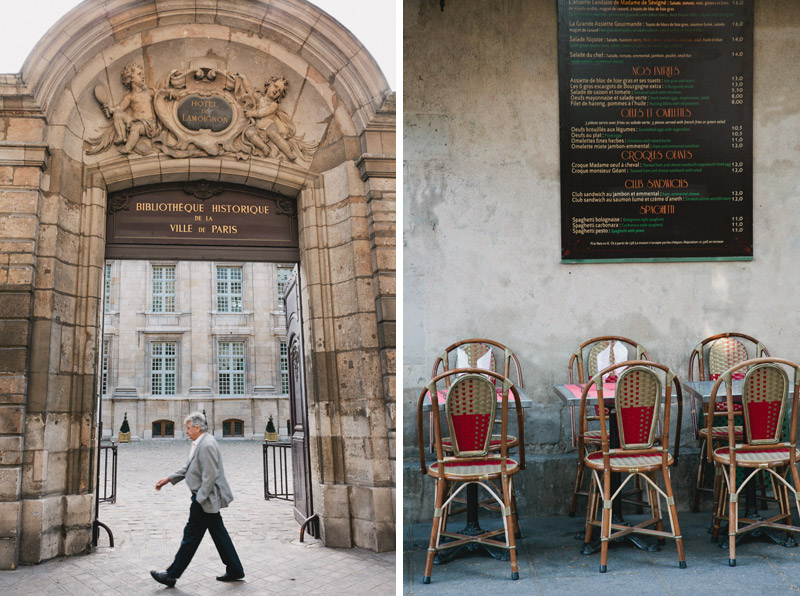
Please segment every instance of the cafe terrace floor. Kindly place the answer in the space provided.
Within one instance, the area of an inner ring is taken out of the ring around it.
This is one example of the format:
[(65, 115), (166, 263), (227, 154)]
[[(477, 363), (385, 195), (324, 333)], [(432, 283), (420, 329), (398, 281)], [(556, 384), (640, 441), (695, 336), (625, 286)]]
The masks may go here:
[[(431, 524), (414, 524), (403, 527), (403, 594), (431, 596), (456, 594), (460, 596), (495, 594), (516, 595), (635, 594), (639, 596), (700, 593), (705, 594), (787, 594), (800, 592), (800, 548), (787, 548), (776, 545), (766, 539), (745, 538), (736, 548), (737, 567), (729, 567), (727, 551), (712, 543), (708, 531), (711, 517), (708, 510), (697, 513), (678, 512), (686, 553), (687, 569), (679, 569), (674, 540), (668, 540), (659, 552), (644, 552), (627, 543), (609, 548), (608, 573), (598, 573), (600, 554), (581, 555), (583, 541), (574, 537), (583, 527), (583, 518), (566, 516), (520, 519), (524, 537), (517, 541), (520, 580), (512, 581), (509, 563), (481, 554), (471, 554), (434, 567), (430, 585), (422, 585), (422, 579)], [(482, 511), (481, 526), (485, 525)]]

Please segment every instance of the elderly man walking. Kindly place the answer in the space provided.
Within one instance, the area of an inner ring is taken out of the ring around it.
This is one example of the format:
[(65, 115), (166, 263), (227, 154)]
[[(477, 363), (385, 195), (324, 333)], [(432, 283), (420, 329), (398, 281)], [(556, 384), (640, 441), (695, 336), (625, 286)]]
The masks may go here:
[(201, 542), (206, 530), (210, 533), (222, 561), (226, 566), (226, 573), (216, 579), (224, 582), (244, 579), (243, 568), (219, 512), (221, 508), (227, 507), (233, 498), (224, 474), (219, 446), (213, 436), (207, 432), (207, 421), (202, 412), (193, 412), (185, 419), (187, 436), (193, 441), (187, 463), (173, 474), (159, 480), (154, 489), (159, 490), (168, 483), (176, 484), (184, 479), (192, 493), (189, 518), (184, 530), (184, 535), (179, 549), (172, 564), (165, 572), (151, 571), (151, 575), (157, 582), (172, 587), (189, 564)]

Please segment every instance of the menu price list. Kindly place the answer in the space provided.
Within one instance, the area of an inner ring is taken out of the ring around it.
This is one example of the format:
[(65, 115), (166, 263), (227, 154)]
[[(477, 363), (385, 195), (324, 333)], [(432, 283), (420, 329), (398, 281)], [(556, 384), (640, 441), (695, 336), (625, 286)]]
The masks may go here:
[(567, 261), (630, 259), (752, 259), (752, 89), (753, 5), (751, 0), (559, 0), (559, 58), (562, 208), (562, 260)]

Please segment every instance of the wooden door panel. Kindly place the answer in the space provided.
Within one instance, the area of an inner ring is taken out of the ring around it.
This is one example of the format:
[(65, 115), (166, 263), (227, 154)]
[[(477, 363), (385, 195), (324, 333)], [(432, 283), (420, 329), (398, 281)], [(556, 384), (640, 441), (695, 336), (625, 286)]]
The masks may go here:
[[(290, 406), (291, 444), (294, 502), (294, 514), (297, 521), (302, 524), (314, 514), (311, 487), (311, 477), (308, 430), (308, 416), (302, 328), (302, 313), (300, 295), (299, 267), (295, 266), (284, 291), (287, 332), (286, 342), (288, 355)], [(319, 527), (315, 520), (308, 527), (308, 532), (319, 538)]]

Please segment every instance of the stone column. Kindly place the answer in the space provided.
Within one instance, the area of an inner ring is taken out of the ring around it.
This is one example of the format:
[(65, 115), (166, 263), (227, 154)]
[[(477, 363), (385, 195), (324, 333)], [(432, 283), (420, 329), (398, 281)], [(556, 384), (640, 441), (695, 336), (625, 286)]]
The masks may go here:
[[(393, 550), (395, 538), (395, 512), (396, 449), (396, 203), (396, 128), (395, 97), (393, 93), (385, 101), (361, 136), (362, 157), (356, 162), (362, 179), (367, 184), (367, 218), (371, 247), (372, 281), (377, 319), (382, 395), (376, 395), (367, 404), (372, 438), (374, 486), (365, 509), (354, 507), (354, 527), (368, 534), (371, 530), (370, 525), (374, 524), (374, 544), (369, 547), (379, 551)], [(372, 520), (365, 518), (359, 511), (372, 511)]]
[[(22, 531), (23, 462), (26, 443), (25, 422), (28, 411), (26, 395), (30, 381), (30, 362), (28, 355), (32, 340), (35, 301), (34, 297), (36, 256), (39, 239), (40, 208), (42, 201), (39, 191), (40, 179), (48, 164), (49, 153), (44, 141), (44, 120), (41, 114), (34, 111), (28, 116), (22, 114), (31, 98), (5, 95), (0, 102), (0, 222), (0, 569), (14, 569), (20, 562), (20, 538)], [(21, 83), (16, 76), (4, 76), (0, 83), (3, 92), (11, 92)]]
[[(394, 132), (388, 124), (394, 122), (394, 110), (387, 105), (384, 113), (376, 118), (375, 127), (354, 146), (344, 137), (343, 150), (354, 153), (351, 159), (323, 173), (324, 188), (302, 193), (301, 226), (302, 280), (308, 368), (308, 394), (312, 468), (315, 473), (313, 492), (315, 509), (322, 519), (322, 533), (326, 546), (344, 547), (357, 546), (379, 551), (392, 550), (395, 544), (394, 495), (394, 380), (394, 277), (395, 273), (394, 234)], [(382, 148), (372, 153), (373, 148), (375, 140)], [(376, 314), (376, 303), (382, 311)]]
[(38, 236), (40, 198), (39, 183), (42, 171), (46, 168), (49, 153), (43, 139), (44, 120), (39, 116), (31, 118), (9, 117), (3, 104), (3, 124), (0, 128), (0, 247), (0, 569), (12, 569), (19, 564), (19, 541), (22, 523), (22, 473), (25, 442), (26, 394), (30, 380), (30, 363), (28, 358), (34, 315), (34, 269)]

